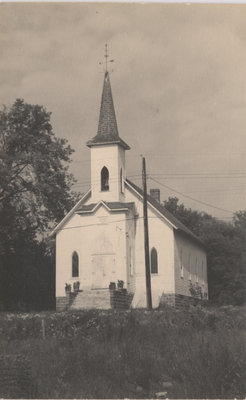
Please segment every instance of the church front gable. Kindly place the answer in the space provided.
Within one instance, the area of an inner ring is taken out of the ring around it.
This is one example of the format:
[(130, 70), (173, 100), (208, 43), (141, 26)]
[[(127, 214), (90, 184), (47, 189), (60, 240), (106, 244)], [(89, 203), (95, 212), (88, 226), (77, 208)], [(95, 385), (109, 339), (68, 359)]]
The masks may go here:
[[(124, 281), (126, 287), (128, 283), (128, 276), (126, 230), (126, 220), (129, 214), (124, 211), (120, 212), (113, 212), (108, 210), (104, 204), (99, 204), (95, 209), (94, 213), (80, 214), (75, 214), (57, 235), (57, 247), (56, 296), (59, 297), (64, 296), (65, 284), (67, 283), (72, 285), (76, 281), (80, 281), (80, 289), (104, 289), (109, 287), (110, 282)], [(73, 277), (73, 255), (76, 252), (78, 259), (78, 273)]]

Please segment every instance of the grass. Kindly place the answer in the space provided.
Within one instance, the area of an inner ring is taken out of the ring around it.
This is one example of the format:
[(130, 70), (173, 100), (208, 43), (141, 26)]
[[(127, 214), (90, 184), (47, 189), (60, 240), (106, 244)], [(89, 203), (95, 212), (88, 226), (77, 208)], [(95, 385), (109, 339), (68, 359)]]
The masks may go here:
[[(120, 311), (82, 311), (57, 313), (51, 312), (35, 314), (0, 314), (1, 351), (3, 359), (10, 359), (18, 354), (26, 361), (31, 373), (32, 389), (28, 397), (43, 398), (154, 398), (156, 392), (167, 391), (168, 398), (246, 398), (245, 380), (246, 363), (245, 340), (245, 308), (228, 308), (208, 309), (193, 308), (186, 312), (176, 311), (168, 308), (150, 312), (142, 310)], [(14, 397), (12, 393), (0, 393), (0, 397)], [(45, 323), (45, 338), (42, 328), (42, 319)]]

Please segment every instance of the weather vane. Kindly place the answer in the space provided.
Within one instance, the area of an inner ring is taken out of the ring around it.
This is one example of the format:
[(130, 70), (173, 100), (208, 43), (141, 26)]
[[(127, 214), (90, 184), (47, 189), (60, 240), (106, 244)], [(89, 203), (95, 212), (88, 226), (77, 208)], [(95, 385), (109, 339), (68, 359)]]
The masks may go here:
[(109, 60), (108, 59), (109, 55), (108, 54), (108, 47), (106, 42), (105, 47), (105, 56), (104, 54), (105, 61), (103, 62), (99, 62), (100, 65), (104, 65), (105, 63), (105, 70), (107, 73), (108, 69), (108, 63), (111, 63), (115, 61), (113, 59)]

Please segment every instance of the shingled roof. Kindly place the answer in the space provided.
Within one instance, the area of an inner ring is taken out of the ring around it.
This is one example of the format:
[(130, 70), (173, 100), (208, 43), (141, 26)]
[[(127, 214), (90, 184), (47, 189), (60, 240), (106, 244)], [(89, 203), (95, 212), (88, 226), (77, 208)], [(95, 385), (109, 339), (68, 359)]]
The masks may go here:
[[(168, 211), (168, 210), (152, 197), (149, 195), (147, 195), (147, 201), (165, 217), (176, 229), (178, 231), (179, 231), (187, 236), (191, 238), (199, 244), (204, 247), (204, 245), (202, 241), (189, 229)], [(130, 187), (131, 187), (143, 197), (143, 190), (136, 185), (134, 183), (127, 179), (126, 181)]]
[[(103, 201), (103, 202), (106, 206), (108, 208), (112, 211), (129, 210), (134, 208), (134, 202), (128, 202), (130, 203), (124, 202), (109, 202)], [(96, 207), (100, 204), (100, 202), (98, 203), (94, 203), (82, 205), (76, 210), (76, 213), (82, 213), (93, 212)]]
[(107, 144), (118, 144), (122, 146), (126, 150), (130, 148), (119, 136), (116, 118), (113, 100), (110, 82), (108, 70), (105, 73), (103, 87), (99, 120), (97, 135), (87, 142), (87, 146), (90, 147), (98, 145)]

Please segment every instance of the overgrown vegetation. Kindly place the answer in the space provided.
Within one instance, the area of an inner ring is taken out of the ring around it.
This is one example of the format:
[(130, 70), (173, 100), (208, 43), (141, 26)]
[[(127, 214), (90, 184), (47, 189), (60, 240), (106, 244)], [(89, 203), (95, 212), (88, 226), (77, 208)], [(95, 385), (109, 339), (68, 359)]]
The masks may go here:
[[(33, 397), (40, 398), (154, 398), (157, 392), (166, 391), (169, 398), (244, 398), (246, 394), (245, 381), (246, 362), (245, 339), (245, 330), (246, 324), (244, 308), (234, 308), (230, 306), (217, 309), (190, 308), (186, 313), (167, 308), (155, 311), (133, 310), (124, 312), (108, 311), (89, 311), (31, 314), (0, 314), (1, 337), (1, 353), (6, 357), (16, 357), (16, 354), (22, 355), (30, 365)], [(0, 388), (0, 396), (8, 397), (7, 393), (2, 393)]]

